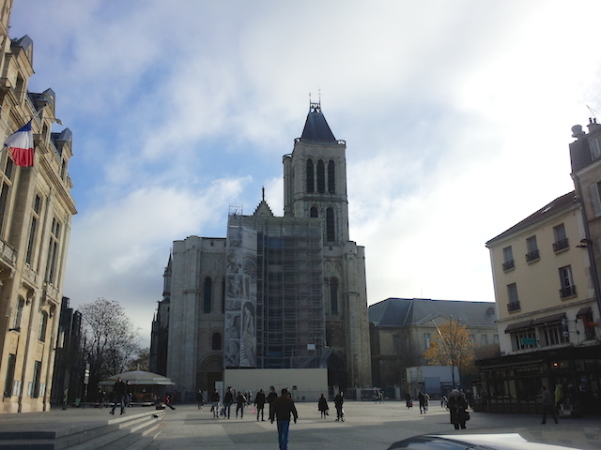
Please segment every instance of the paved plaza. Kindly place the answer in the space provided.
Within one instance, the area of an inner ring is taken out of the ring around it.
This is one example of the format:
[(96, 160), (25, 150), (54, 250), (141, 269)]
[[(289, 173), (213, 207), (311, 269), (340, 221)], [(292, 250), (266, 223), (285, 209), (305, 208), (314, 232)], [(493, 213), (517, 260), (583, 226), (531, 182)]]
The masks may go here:
[[(449, 421), (449, 412), (437, 405), (432, 405), (427, 414), (420, 415), (419, 408), (406, 409), (403, 402), (390, 401), (377, 404), (370, 402), (348, 402), (344, 404), (346, 422), (335, 422), (335, 410), (331, 401), (329, 419), (321, 420), (316, 403), (297, 403), (299, 419), (297, 424), (290, 424), (289, 450), (313, 449), (320, 450), (387, 449), (392, 442), (423, 433), (442, 433), (457, 434), (482, 432), (491, 433), (518, 433), (536, 441), (568, 446), (589, 450), (601, 449), (601, 417), (575, 418), (561, 418), (558, 426), (551, 420), (542, 426), (539, 415), (476, 413), (471, 413), (472, 418), (467, 424), (467, 430), (455, 431)], [(150, 446), (149, 450), (222, 449), (240, 449), (253, 450), (278, 449), (276, 425), (269, 422), (257, 422), (252, 413), (253, 407), (247, 408), (243, 419), (234, 419), (234, 405), (231, 419), (214, 419), (208, 405), (199, 411), (196, 405), (178, 405), (175, 411), (166, 411), (161, 433)]]

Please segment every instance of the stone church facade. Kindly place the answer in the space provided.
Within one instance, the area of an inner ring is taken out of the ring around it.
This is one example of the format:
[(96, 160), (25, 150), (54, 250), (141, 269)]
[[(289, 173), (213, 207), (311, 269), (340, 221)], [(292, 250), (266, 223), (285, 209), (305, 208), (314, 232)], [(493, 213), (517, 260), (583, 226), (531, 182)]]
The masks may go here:
[(312, 103), (301, 137), (295, 140), (292, 154), (283, 155), (284, 177), (284, 216), (275, 216), (264, 197), (251, 216), (231, 207), (225, 238), (190, 237), (173, 243), (173, 251), (164, 275), (164, 292), (153, 325), (151, 348), (151, 370), (163, 373), (177, 383), (177, 388), (192, 395), (197, 389), (212, 390), (216, 381), (223, 381), (224, 370), (249, 369), (308, 369), (327, 368), (328, 385), (332, 388), (370, 387), (371, 383), (371, 364), (367, 307), (364, 248), (349, 240), (349, 226), (346, 169), (346, 142), (335, 138), (323, 114), (319, 103)]

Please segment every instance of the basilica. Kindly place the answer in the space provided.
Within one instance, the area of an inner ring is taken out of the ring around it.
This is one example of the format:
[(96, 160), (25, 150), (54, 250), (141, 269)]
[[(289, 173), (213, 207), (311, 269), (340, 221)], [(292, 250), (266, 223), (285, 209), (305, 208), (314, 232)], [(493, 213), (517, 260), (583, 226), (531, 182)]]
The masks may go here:
[(151, 352), (151, 371), (164, 374), (174, 381), (185, 400), (191, 400), (198, 390), (211, 392), (225, 385), (247, 390), (288, 387), (307, 400), (315, 398), (327, 390), (354, 392), (354, 388), (369, 387), (371, 383), (371, 365), (364, 248), (350, 240), (346, 164), (346, 142), (335, 138), (322, 112), (320, 103), (311, 103), (301, 137), (295, 139), (292, 153), (283, 155), (284, 216), (275, 215), (263, 196), (253, 214), (246, 216), (240, 208), (230, 207), (225, 238), (191, 236), (175, 242), (164, 275), (164, 292), (152, 325)]

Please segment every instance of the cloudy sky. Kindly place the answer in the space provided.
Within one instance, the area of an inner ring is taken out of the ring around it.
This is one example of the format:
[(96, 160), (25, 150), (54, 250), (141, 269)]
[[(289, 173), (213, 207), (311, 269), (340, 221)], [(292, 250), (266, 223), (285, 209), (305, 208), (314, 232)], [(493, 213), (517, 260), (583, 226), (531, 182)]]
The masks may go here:
[(148, 344), (152, 317), (162, 293), (162, 276), (173, 241), (192, 235), (224, 237), (229, 205), (241, 205), (250, 214), (260, 201), (262, 185), (274, 213), (283, 214), (282, 155), (292, 151), (294, 138), (300, 137), (311, 99), (321, 98), (322, 109), (336, 138), (346, 140), (351, 239), (366, 247), (369, 304), (391, 297), (494, 301), (489, 255), (484, 243), (572, 188), (569, 156), (570, 128), (601, 109), (600, 1), (530, 0), (312, 1), (92, 0), (15, 0), (10, 31), (12, 37), (30, 36), (34, 42), (34, 70), (28, 89), (37, 93), (51, 87), (57, 94), (56, 114), (74, 134), (74, 156), (69, 167), (79, 214), (73, 219), (64, 293), (75, 307), (102, 297), (120, 302), (141, 330), (142, 342)]

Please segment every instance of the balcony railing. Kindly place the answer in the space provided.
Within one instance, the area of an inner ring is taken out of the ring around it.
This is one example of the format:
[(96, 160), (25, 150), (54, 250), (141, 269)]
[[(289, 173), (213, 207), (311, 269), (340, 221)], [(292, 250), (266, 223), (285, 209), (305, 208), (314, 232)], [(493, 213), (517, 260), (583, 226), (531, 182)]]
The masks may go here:
[(573, 286), (569, 286), (562, 288), (559, 290), (561, 299), (564, 299), (576, 296), (577, 294), (575, 285), (571, 285)]
[(525, 255), (526, 259), (527, 262), (531, 262), (540, 259), (539, 250), (537, 249), (535, 250), (530, 252)]
[(519, 301), (515, 301), (513, 302), (509, 302), (507, 306), (508, 312), (511, 312), (516, 311), (521, 309)]
[(569, 243), (568, 238), (566, 238), (553, 243), (553, 248), (554, 252), (558, 252), (563, 250), (569, 248)]
[(515, 265), (514, 260), (509, 260), (505, 262), (502, 265), (504, 271), (508, 271), (515, 268)]
[(16, 264), (17, 254), (15, 250), (6, 243), (0, 239), (0, 258), (4, 263), (8, 265), (12, 268), (14, 268)]

